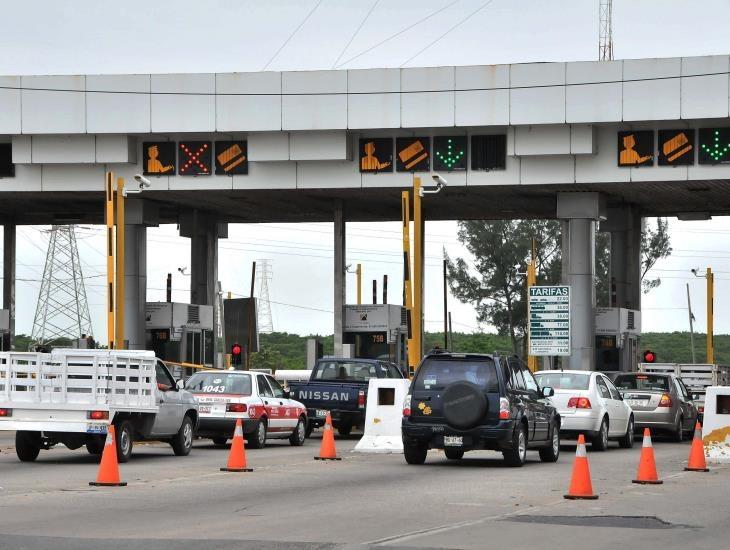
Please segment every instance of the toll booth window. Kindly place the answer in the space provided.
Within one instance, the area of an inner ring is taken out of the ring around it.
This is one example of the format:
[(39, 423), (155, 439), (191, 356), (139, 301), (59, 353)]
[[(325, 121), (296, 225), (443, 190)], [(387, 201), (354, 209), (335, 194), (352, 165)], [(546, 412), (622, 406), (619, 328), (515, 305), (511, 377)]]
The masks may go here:
[(621, 375), (617, 376), (614, 382), (615, 386), (620, 389), (652, 391), (650, 390), (665, 391), (670, 391), (669, 378), (664, 376), (654, 375)]
[(586, 374), (552, 373), (535, 373), (536, 378), (541, 387), (551, 387), (557, 390), (561, 389), (568, 390), (589, 390), (590, 375)]
[(223, 393), (250, 396), (252, 392), (251, 376), (248, 374), (233, 374), (211, 373), (204, 372), (195, 374), (191, 377), (186, 385), (186, 389), (194, 393)]
[(353, 362), (349, 363), (345, 362), (326, 362), (320, 364), (316, 371), (314, 379), (329, 380), (367, 380), (371, 378), (377, 378), (376, 364), (363, 363)]
[(426, 360), (419, 368), (415, 384), (415, 390), (439, 390), (454, 382), (461, 381), (468, 381), (482, 388), (489, 393), (498, 391), (498, 380), (495, 363), (491, 360), (471, 361)]
[(716, 414), (724, 414), (730, 415), (730, 395), (717, 395), (716, 400)]

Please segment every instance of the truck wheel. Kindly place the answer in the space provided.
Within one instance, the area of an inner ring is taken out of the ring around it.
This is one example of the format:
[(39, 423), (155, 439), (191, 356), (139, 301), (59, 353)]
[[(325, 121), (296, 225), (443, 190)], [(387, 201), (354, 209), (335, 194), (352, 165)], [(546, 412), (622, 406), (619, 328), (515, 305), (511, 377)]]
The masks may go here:
[(105, 442), (107, 437), (103, 435), (91, 435), (87, 436), (85, 445), (87, 450), (89, 454), (94, 455), (101, 455), (104, 449)]
[(509, 466), (517, 467), (521, 467), (526, 463), (527, 449), (527, 435), (525, 426), (521, 425), (514, 431), (511, 449), (502, 452), (504, 459)]
[(177, 433), (173, 438), (171, 442), (171, 445), (176, 456), (188, 456), (191, 450), (193, 443), (193, 424), (190, 416), (185, 415), (182, 425)]
[(314, 424), (310, 421), (308, 421), (307, 424), (305, 433), (305, 437), (308, 438), (310, 437), (312, 433), (315, 428)]
[(350, 435), (353, 427), (349, 424), (345, 424), (338, 427), (338, 434), (341, 436), (346, 437)]
[(40, 432), (28, 431), (16, 431), (15, 443), (16, 453), (20, 461), (25, 462), (32, 462), (36, 460), (41, 448), (41, 439)]
[(255, 432), (251, 434), (246, 438), (249, 444), (248, 446), (253, 449), (260, 449), (265, 447), (266, 443), (267, 431), (267, 427), (266, 420), (262, 418), (259, 422)]
[(289, 441), (292, 446), (301, 446), (304, 444), (306, 437), (306, 433), (305, 422), (303, 418), (300, 418), (292, 435), (289, 437)]
[(427, 453), (427, 446), (420, 444), (405, 444), (404, 447), (404, 453), (405, 459), (408, 464), (415, 465), (420, 465), (424, 464), (426, 459)]
[(464, 450), (461, 449), (449, 448), (444, 449), (446, 458), (450, 460), (459, 460), (463, 458), (464, 454)]
[(132, 423), (128, 420), (124, 420), (115, 426), (115, 435), (116, 441), (117, 459), (119, 463), (127, 463), (130, 457), (131, 457), (133, 445), (133, 430)]
[(558, 422), (553, 422), (550, 435), (550, 443), (545, 447), (539, 450), (539, 455), (542, 462), (557, 462), (560, 454), (560, 430)]
[(227, 444), (227, 438), (223, 437), (214, 437), (216, 438), (212, 438), (214, 445), (219, 446), (223, 446)]

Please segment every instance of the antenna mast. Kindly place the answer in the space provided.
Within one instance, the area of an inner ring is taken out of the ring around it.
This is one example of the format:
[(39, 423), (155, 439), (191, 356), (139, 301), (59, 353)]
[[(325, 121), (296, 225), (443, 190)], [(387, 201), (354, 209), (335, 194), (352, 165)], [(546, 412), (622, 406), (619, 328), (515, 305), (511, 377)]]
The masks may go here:
[(599, 0), (599, 61), (614, 60), (613, 52), (612, 33), (612, 0)]

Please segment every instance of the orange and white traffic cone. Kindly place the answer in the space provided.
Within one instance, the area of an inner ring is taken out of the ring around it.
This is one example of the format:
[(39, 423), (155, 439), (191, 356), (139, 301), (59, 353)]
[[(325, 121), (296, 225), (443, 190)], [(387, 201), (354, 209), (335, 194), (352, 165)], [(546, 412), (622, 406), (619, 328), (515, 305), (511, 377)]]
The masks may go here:
[(578, 441), (569, 490), (567, 494), (563, 498), (577, 500), (583, 499), (594, 500), (600, 498), (593, 491), (588, 460), (587, 458), (584, 434), (579, 434)]
[(111, 424), (108, 429), (104, 447), (96, 481), (88, 484), (92, 486), (126, 486), (128, 483), (120, 481), (120, 474), (118, 464), (116, 447), (115, 428)]
[(686, 471), (707, 472), (709, 471), (706, 464), (704, 449), (701, 432), (702, 432), (702, 426), (698, 421), (695, 426), (694, 437), (692, 443), (687, 466), (685, 469)]
[(323, 428), (323, 432), (320, 452), (319, 456), (315, 457), (315, 460), (341, 460), (341, 458), (337, 457), (333, 430), (330, 413), (328, 412), (326, 417), (325, 424)]
[(642, 484), (661, 484), (664, 482), (658, 478), (650, 432), (650, 428), (645, 428), (644, 432), (642, 450), (636, 479), (632, 480), (633, 483)]
[(239, 418), (236, 422), (235, 428), (227, 465), (225, 468), (220, 468), (221, 471), (232, 472), (252, 472), (253, 469), (247, 467), (247, 463), (245, 449), (245, 445), (243, 436), (241, 419)]

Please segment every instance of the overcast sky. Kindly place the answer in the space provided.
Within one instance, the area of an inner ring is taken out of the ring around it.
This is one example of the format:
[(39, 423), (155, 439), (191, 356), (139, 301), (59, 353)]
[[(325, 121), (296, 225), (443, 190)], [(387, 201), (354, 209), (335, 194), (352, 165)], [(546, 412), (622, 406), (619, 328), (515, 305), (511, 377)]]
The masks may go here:
[[(0, 74), (60, 74), (246, 71), (484, 64), (516, 62), (593, 60), (598, 56), (598, 0), (358, 0), (222, 0), (190, 1), (27, 0), (23, 2), (4, 2), (0, 38)], [(221, 242), (219, 269), (223, 290), (247, 294), (251, 261), (268, 257), (274, 270), (270, 287), (275, 330), (305, 333), (332, 333), (332, 224), (303, 224), (295, 228), (281, 224), (229, 227), (230, 239)], [(655, 266), (664, 283), (644, 298), (644, 331), (686, 330), (687, 322), (685, 283), (690, 283), (697, 330), (705, 330), (704, 280), (692, 277), (690, 268), (711, 265), (716, 271), (716, 332), (730, 333), (730, 291), (729, 223), (721, 218), (705, 222), (670, 222), (674, 255)], [(726, 0), (614, 0), (614, 50), (616, 58), (666, 57), (730, 53), (730, 3)], [(366, 302), (370, 296), (371, 280), (389, 274), (391, 302), (397, 303), (401, 296), (400, 224), (348, 224), (348, 263), (363, 262)], [(189, 265), (189, 240), (177, 237), (174, 225), (148, 230), (148, 300), (163, 300), (166, 273), (174, 272), (174, 300), (188, 301), (189, 280), (176, 270)], [(25, 227), (18, 230), (17, 332), (30, 333), (48, 237), (40, 228)], [(465, 253), (456, 240), (456, 222), (431, 222), (427, 226), (426, 297), (426, 330), (438, 330), (442, 326), (441, 267), (442, 246), (453, 256)], [(96, 336), (104, 341), (104, 243), (101, 228), (81, 228), (79, 245)], [(451, 299), (455, 330), (478, 330), (473, 309)], [(354, 274), (348, 277), (348, 301), (354, 302)]]

